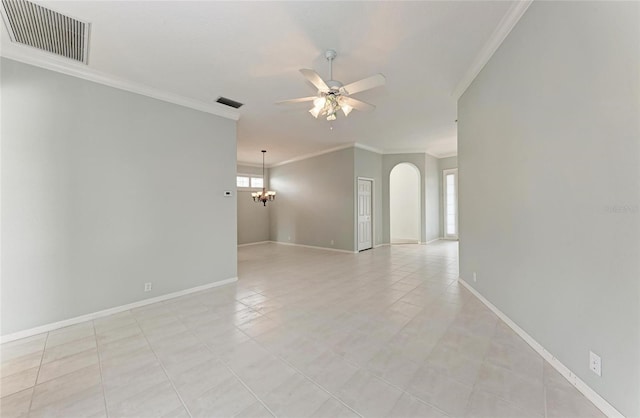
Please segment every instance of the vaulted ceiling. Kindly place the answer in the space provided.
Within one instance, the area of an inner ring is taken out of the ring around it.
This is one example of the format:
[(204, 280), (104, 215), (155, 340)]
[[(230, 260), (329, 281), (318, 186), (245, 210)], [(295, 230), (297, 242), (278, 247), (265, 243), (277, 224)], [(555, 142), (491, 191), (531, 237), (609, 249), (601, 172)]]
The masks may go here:
[[(456, 90), (513, 5), (508, 1), (344, 2), (225, 2), (171, 1), (56, 1), (36, 3), (91, 23), (91, 34), (88, 67), (58, 60), (57, 64), (144, 86), (225, 112), (215, 101), (218, 96), (224, 96), (246, 104), (239, 110), (238, 131), (238, 161), (257, 163), (261, 161), (260, 149), (269, 149), (268, 162), (273, 163), (355, 142), (387, 152), (428, 152), (438, 157), (456, 154)], [(375, 105), (377, 109), (368, 113), (354, 111), (346, 119), (341, 113), (334, 122), (313, 118), (308, 112), (311, 104), (275, 105), (276, 101), (316, 94), (315, 90), (299, 73), (299, 68), (312, 68), (328, 80), (330, 67), (323, 54), (329, 47), (339, 52), (334, 64), (334, 78), (346, 84), (376, 73), (385, 74), (386, 86), (357, 94), (356, 98)], [(11, 43), (5, 27), (2, 32), (2, 54), (9, 57), (40, 56), (36, 59), (49, 59), (46, 54)]]

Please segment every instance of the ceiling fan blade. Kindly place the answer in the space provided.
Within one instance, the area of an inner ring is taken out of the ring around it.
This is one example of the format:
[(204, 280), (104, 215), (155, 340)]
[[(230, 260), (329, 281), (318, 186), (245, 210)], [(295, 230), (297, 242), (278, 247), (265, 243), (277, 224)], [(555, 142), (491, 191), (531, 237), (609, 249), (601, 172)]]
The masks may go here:
[(343, 91), (343, 94), (349, 95), (370, 89), (380, 86), (384, 85), (386, 82), (386, 78), (381, 74), (377, 74), (366, 78), (349, 84), (341, 88), (341, 91)]
[(276, 102), (276, 104), (290, 104), (294, 103), (307, 102), (315, 100), (318, 96), (312, 96), (308, 97), (300, 98), (285, 100)]
[(326, 83), (314, 70), (308, 69), (300, 69), (300, 71), (306, 79), (312, 83), (319, 91), (323, 92), (327, 92), (330, 90)]
[(375, 109), (375, 106), (370, 104), (350, 97), (342, 96), (340, 99), (341, 103), (346, 104), (358, 110), (363, 111), (370, 111)]

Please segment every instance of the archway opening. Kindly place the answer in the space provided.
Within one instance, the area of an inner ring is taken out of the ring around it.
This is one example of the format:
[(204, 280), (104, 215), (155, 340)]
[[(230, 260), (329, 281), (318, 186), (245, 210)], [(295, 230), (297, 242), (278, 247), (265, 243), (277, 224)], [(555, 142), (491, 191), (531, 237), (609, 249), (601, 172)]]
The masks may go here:
[(392, 244), (411, 243), (419, 243), (421, 238), (420, 230), (421, 226), (420, 218), (420, 171), (415, 165), (408, 163), (400, 163), (393, 168), (390, 173), (390, 239)]

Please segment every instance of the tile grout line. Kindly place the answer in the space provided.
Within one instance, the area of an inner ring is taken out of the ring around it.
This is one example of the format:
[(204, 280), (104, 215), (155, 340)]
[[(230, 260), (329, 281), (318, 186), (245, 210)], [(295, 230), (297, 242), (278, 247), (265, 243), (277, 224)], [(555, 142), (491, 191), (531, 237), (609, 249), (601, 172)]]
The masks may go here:
[[(366, 368), (361, 367), (356, 363), (355, 363), (350, 360), (343, 357), (343, 360), (349, 364), (368, 373), (381, 380), (389, 385), (414, 398), (420, 402), (441, 412), (447, 416), (450, 416), (440, 408), (424, 400), (418, 396), (413, 394), (407, 390), (402, 388)], [(440, 292), (436, 292), (436, 299), (439, 299), (442, 295), (454, 282), (453, 281), (444, 289), (446, 290)], [(396, 334), (400, 333), (402, 330), (408, 326), (407, 322), (401, 329), (396, 332)], [(445, 330), (451, 329), (453, 320), (452, 323), (448, 324)], [(420, 365), (421, 367), (426, 361), (426, 357)], [(422, 306), (423, 310), (427, 308), (427, 306)], [(411, 293), (414, 289), (406, 293), (408, 294)], [(399, 401), (400, 397), (394, 405), (395, 406)], [(458, 380), (451, 378), (454, 380), (458, 383)], [(416, 288), (421, 286), (419, 284)], [(456, 313), (456, 317), (458, 316)], [(416, 317), (414, 316), (412, 319)], [(332, 352), (334, 351), (330, 349)], [(338, 355), (340, 354), (334, 353)]]
[(142, 334), (150, 349), (153, 354), (158, 362), (171, 386), (185, 409), (190, 418), (194, 418), (186, 403), (178, 391), (173, 381), (168, 374), (165, 367), (163, 363), (153, 348), (145, 333), (143, 328), (141, 327), (137, 317), (132, 314), (133, 317), (137, 325), (140, 329)]
[[(466, 414), (468, 410), (471, 403), (471, 394), (473, 394), (475, 390), (476, 391), (478, 383), (479, 378), (476, 378), (473, 385), (472, 384), (472, 389), (468, 400), (465, 407), (464, 413)], [(492, 336), (495, 336), (499, 322), (497, 320), (496, 322)], [(487, 354), (486, 352), (482, 359), (481, 364), (481, 368), (484, 363), (486, 356), (487, 358)], [(502, 398), (494, 394), (492, 394), (500, 399), (502, 399)], [(511, 404), (510, 401), (509, 404)]]
[[(255, 342), (267, 351), (296, 371), (306, 379), (330, 395), (330, 397), (336, 400), (353, 412), (357, 414), (358, 416), (363, 417), (363, 415), (358, 412), (354, 409), (348, 405), (338, 397), (305, 373), (287, 360), (275, 353), (271, 350), (266, 347), (261, 343), (251, 336), (245, 333), (251, 340)], [(244, 333), (241, 329), (240, 331)]]
[[(333, 353), (341, 357), (347, 363), (356, 368), (364, 371), (370, 374), (389, 385), (406, 394), (415, 398), (420, 402), (429, 406), (447, 415), (443, 410), (400, 387), (374, 372), (364, 366), (362, 367), (358, 364), (344, 357), (338, 353), (336, 353), (330, 348), (329, 350)], [(440, 299), (442, 295), (456, 281), (451, 281), (445, 288), (445, 290), (434, 292), (436, 299)], [(406, 293), (405, 296), (411, 293), (421, 286), (426, 281), (430, 281), (427, 279), (422, 281), (422, 283)], [(417, 306), (422, 308), (422, 310), (426, 309), (429, 306), (415, 305), (410, 302), (405, 302), (412, 305)], [(395, 333), (399, 333), (409, 325), (407, 323)], [(447, 324), (446, 330), (450, 329), (453, 323)], [(403, 298), (399, 298), (397, 301), (390, 305), (391, 306), (401, 300)], [(415, 273), (415, 272), (408, 273), (405, 277)], [(420, 365), (422, 365), (426, 360), (425, 358)], [(395, 282), (403, 280), (401, 278)], [(353, 313), (358, 311), (349, 311)], [(415, 318), (415, 314), (411, 319)], [(456, 381), (458, 379), (452, 379)]]
[[(223, 359), (218, 356), (220, 361), (238, 380), (254, 397), (273, 417), (278, 417), (271, 409), (243, 380)], [(207, 348), (211, 350), (208, 344), (204, 343)]]
[[(254, 397), (273, 417), (278, 417), (268, 406), (235, 372), (207, 343), (201, 340), (197, 334), (193, 330), (193, 329), (186, 325), (181, 317), (177, 315), (175, 315), (179, 322), (187, 328), (188, 332), (192, 335), (210, 351), (233, 375)], [(187, 411), (192, 418), (193, 416), (187, 408)], [(234, 302), (238, 300), (234, 298)], [(207, 390), (208, 392), (211, 388)]]
[(32, 388), (32, 392), (28, 410), (28, 414), (30, 414), (33, 403), (33, 399), (35, 395), (35, 388), (38, 384), (38, 380), (42, 365), (47, 345), (48, 339), (50, 334), (48, 331), (46, 336), (44, 344), (40, 361), (38, 368), (38, 372), (37, 372), (33, 387)]
[[(406, 389), (400, 387), (366, 368), (361, 368), (358, 364), (353, 362), (350, 360), (343, 357), (343, 360), (352, 366), (361, 369), (370, 374), (389, 385), (399, 390), (403, 393), (411, 396), (416, 399), (420, 402), (441, 412), (447, 416), (450, 416), (440, 408), (424, 400), (418, 396), (410, 392)], [(400, 333), (408, 324), (406, 324), (396, 333)], [(419, 366), (421, 367), (424, 362), (426, 361), (426, 357)], [(415, 374), (410, 381), (411, 382), (415, 376)], [(448, 329), (451, 325), (446, 328)], [(398, 399), (396, 403), (400, 400)]]
[[(403, 394), (407, 394), (415, 398), (420, 402), (441, 412), (447, 414), (441, 409), (423, 400), (407, 391), (366, 368), (367, 367), (362, 367), (356, 363), (335, 352), (332, 348), (327, 346), (327, 350), (333, 354), (339, 356), (343, 361), (357, 369), (365, 372), (382, 381), (392, 387), (398, 390)], [(326, 392), (333, 398), (337, 400), (342, 404), (361, 417), (362, 415), (356, 411), (331, 392), (318, 383), (308, 375), (286, 360), (265, 346), (253, 337), (238, 328), (238, 330), (242, 332), (259, 345), (279, 359), (284, 362), (297, 371), (307, 379), (319, 387)], [(409, 324), (405, 324), (401, 329), (396, 332), (397, 334)], [(314, 340), (316, 340), (305, 333), (304, 335)], [(400, 398), (394, 404), (394, 406), (398, 402)]]
[[(477, 387), (478, 380), (477, 378), (473, 385), (472, 393), (477, 389), (482, 390), (503, 401), (512, 407), (519, 410), (524, 413), (528, 413), (527, 408), (521, 404), (508, 399), (500, 394), (484, 389)], [(488, 365), (490, 366), (514, 375), (518, 378), (524, 378), (524, 376), (514, 372), (503, 366), (486, 361), (488, 351), (483, 357), (482, 362), (481, 360), (482, 365)], [(544, 365), (545, 361), (543, 357), (543, 373), (542, 377), (544, 417), (546, 418), (547, 414), (546, 409), (546, 386), (544, 383)], [(496, 335), (497, 329), (501, 322), (503, 322), (499, 317), (496, 323), (494, 334), (491, 339)]]
[(546, 367), (545, 366), (546, 360), (543, 359), (543, 377), (542, 377), (544, 396), (544, 418), (548, 418), (547, 399), (547, 385), (545, 384), (546, 370), (545, 372)]
[(109, 412), (107, 402), (106, 392), (105, 388), (104, 381), (102, 366), (102, 360), (100, 355), (100, 351), (98, 343), (98, 338), (96, 330), (94, 320), (91, 321), (95, 340), (96, 344), (96, 349), (98, 358), (98, 362), (100, 375), (100, 379), (106, 416), (109, 417)]

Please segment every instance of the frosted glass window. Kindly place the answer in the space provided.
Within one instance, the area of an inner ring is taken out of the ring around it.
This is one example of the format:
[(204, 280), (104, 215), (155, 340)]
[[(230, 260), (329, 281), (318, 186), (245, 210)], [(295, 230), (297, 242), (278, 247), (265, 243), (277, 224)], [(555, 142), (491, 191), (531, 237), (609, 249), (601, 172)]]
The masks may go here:
[(449, 237), (457, 237), (457, 177), (457, 170), (445, 170), (444, 177), (444, 211), (445, 235)]
[(246, 188), (249, 187), (249, 181), (250, 181), (249, 177), (243, 176), (237, 176), (237, 187), (241, 188), (242, 187)]
[(452, 235), (456, 235), (456, 201), (455, 178), (455, 174), (449, 174), (446, 176), (447, 208), (447, 234)]
[(251, 177), (251, 187), (254, 188), (263, 188), (263, 178), (259, 177)]

